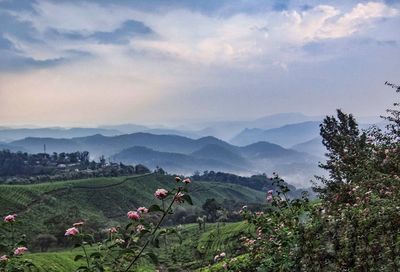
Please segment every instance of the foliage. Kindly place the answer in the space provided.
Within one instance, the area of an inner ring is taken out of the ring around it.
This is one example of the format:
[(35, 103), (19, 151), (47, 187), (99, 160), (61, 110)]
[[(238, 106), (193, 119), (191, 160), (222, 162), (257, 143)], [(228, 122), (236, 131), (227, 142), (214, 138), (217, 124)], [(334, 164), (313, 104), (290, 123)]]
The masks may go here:
[[(329, 171), (329, 178), (320, 178), (323, 184), (317, 187), (322, 200), (311, 202), (306, 198), (291, 201), (286, 195), (288, 188), (282, 185), (281, 180), (277, 177), (279, 190), (267, 194), (268, 205), (263, 212), (253, 213), (244, 208), (242, 214), (257, 227), (257, 237), (245, 237), (243, 243), (248, 246), (248, 253), (244, 255), (239, 268), (234, 259), (221, 261), (206, 271), (284, 271), (400, 271), (400, 237), (399, 233), (400, 227), (400, 176), (399, 136), (400, 110), (390, 109), (386, 118), (389, 123), (385, 132), (375, 128), (360, 132), (353, 117), (338, 110), (338, 117), (327, 117), (321, 126), (321, 134), (324, 144), (327, 148), (327, 163), (321, 166)], [(395, 103), (395, 108), (400, 105)]]
[(0, 272), (17, 272), (34, 271), (38, 271), (36, 266), (32, 262), (31, 260), (25, 257), (25, 252), (28, 251), (26, 244), (24, 235), (18, 234), (18, 227), (19, 223), (17, 215), (13, 214), (5, 216), (1, 225), (2, 229), (7, 230), (0, 237)]

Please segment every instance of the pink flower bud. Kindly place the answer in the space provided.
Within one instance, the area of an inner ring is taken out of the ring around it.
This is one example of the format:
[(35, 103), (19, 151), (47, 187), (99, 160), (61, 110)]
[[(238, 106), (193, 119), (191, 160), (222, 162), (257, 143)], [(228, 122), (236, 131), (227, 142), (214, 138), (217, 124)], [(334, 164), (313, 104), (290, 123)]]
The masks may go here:
[(128, 218), (134, 220), (136, 220), (140, 219), (140, 214), (138, 212), (134, 211), (129, 211), (127, 214)]
[(72, 227), (72, 228), (67, 229), (65, 233), (65, 236), (76, 236), (79, 232), (79, 231), (76, 227)]
[(144, 207), (140, 207), (136, 210), (140, 213), (148, 213), (148, 209)]
[(73, 227), (80, 227), (84, 225), (84, 222), (82, 221), (80, 222), (75, 223), (74, 222)]
[(167, 197), (168, 193), (168, 191), (164, 189), (157, 189), (155, 193), (153, 194), (159, 199), (163, 199)]
[(15, 255), (21, 255), (25, 253), (28, 249), (25, 247), (19, 247), (15, 249), (14, 254)]

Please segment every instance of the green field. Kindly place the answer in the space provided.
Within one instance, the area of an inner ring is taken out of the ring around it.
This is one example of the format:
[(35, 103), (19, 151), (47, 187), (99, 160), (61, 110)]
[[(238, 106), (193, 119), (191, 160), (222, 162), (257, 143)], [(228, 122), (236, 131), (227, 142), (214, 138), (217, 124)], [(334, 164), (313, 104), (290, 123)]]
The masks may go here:
[[(240, 248), (239, 239), (242, 235), (248, 235), (255, 232), (246, 222), (237, 222), (239, 223), (213, 224), (207, 224), (205, 231), (199, 229), (197, 224), (189, 224), (182, 226), (176, 227), (182, 239), (182, 243), (176, 236), (167, 237), (167, 246), (163, 243), (160, 244), (160, 248), (155, 250), (159, 260), (159, 264), (153, 264), (143, 259), (136, 271), (154, 271), (157, 269), (172, 271), (192, 271), (206, 265), (211, 262), (214, 255), (222, 252), (226, 252), (228, 256), (232, 255), (236, 250)], [(74, 271), (81, 263), (74, 261), (74, 255), (81, 254), (80, 249), (58, 251), (57, 252), (39, 253), (28, 254), (26, 257), (32, 260), (34, 264), (38, 267), (40, 271), (53, 272), (67, 272)], [(95, 251), (94, 247), (91, 251)]]

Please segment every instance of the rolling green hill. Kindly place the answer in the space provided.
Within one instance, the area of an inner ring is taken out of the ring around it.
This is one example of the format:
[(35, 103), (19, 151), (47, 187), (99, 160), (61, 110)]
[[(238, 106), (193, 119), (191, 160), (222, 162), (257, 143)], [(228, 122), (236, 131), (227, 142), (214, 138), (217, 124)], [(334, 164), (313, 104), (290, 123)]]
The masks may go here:
[[(170, 188), (176, 184), (172, 176), (159, 176), (152, 174), (144, 176), (111, 178), (102, 178), (73, 181), (46, 183), (31, 185), (0, 185), (0, 215), (4, 215), (17, 212), (20, 225), (17, 229), (22, 233), (27, 234), (28, 241), (32, 242), (38, 234), (52, 234), (58, 239), (59, 243), (65, 240), (63, 236), (66, 228), (78, 220), (85, 220), (89, 229), (100, 230), (110, 226), (127, 222), (125, 213), (140, 206), (147, 206), (157, 201), (153, 195), (154, 191), (159, 188)], [(214, 198), (221, 202), (225, 199), (243, 203), (261, 203), (264, 199), (264, 193), (240, 185), (211, 182), (195, 182), (189, 185), (194, 207), (184, 206), (192, 210), (200, 210), (203, 203), (209, 198)], [(65, 245), (59, 244), (60, 248)]]

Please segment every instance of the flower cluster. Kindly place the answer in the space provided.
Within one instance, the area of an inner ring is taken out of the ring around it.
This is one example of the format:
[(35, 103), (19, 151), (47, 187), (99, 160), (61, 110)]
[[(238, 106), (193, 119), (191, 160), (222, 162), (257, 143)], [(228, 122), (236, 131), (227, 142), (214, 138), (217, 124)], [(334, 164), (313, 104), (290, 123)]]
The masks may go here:
[(26, 247), (17, 247), (14, 251), (14, 255), (16, 255), (16, 256), (24, 254), (27, 250), (28, 252), (28, 248)]
[(168, 191), (164, 189), (157, 189), (155, 193), (154, 194), (157, 198), (161, 200), (166, 198), (168, 195)]
[(273, 190), (269, 190), (267, 193), (266, 197), (266, 201), (269, 203), (271, 203), (273, 200)]
[(139, 220), (141, 217), (142, 216), (138, 213), (140, 212), (134, 211), (130, 211), (127, 213), (127, 217), (132, 220)]
[(77, 236), (75, 235), (79, 234), (79, 229), (76, 227), (72, 227), (68, 229), (67, 229), (64, 235), (67, 236)]
[(15, 214), (11, 214), (9, 215), (8, 215), (4, 217), (4, 222), (8, 223), (15, 222), (16, 218), (17, 215)]

